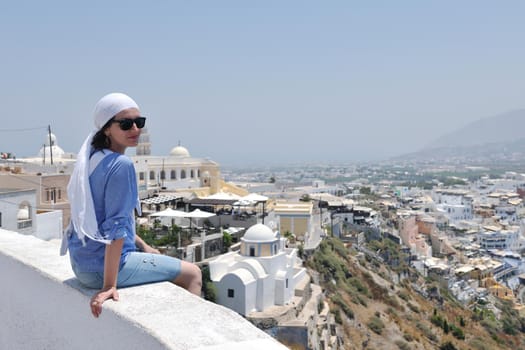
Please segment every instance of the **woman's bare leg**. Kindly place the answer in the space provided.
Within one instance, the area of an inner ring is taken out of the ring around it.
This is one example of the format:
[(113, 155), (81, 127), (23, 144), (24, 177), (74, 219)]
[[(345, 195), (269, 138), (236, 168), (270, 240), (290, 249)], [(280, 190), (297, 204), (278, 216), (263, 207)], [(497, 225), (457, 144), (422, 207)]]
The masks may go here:
[(185, 261), (181, 261), (181, 272), (173, 282), (173, 283), (186, 289), (190, 292), (198, 296), (201, 296), (202, 280), (202, 274), (200, 268), (196, 265)]

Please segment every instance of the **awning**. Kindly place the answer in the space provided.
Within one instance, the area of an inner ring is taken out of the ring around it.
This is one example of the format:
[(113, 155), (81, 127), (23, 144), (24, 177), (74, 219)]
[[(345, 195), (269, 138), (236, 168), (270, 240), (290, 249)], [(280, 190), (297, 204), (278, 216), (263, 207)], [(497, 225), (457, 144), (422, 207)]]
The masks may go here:
[(182, 196), (178, 195), (159, 195), (159, 196), (148, 198), (141, 201), (142, 203), (147, 204), (159, 204), (167, 202), (174, 200), (183, 198)]

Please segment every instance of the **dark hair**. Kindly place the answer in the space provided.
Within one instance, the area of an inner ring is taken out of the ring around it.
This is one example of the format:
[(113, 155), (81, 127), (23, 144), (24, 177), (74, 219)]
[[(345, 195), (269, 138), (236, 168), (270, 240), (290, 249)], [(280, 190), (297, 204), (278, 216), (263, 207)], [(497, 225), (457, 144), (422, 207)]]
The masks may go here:
[(106, 136), (105, 131), (106, 129), (110, 127), (114, 118), (113, 116), (100, 130), (99, 129), (93, 137), (91, 144), (95, 150), (100, 150), (106, 148), (110, 148), (111, 144), (110, 138)]

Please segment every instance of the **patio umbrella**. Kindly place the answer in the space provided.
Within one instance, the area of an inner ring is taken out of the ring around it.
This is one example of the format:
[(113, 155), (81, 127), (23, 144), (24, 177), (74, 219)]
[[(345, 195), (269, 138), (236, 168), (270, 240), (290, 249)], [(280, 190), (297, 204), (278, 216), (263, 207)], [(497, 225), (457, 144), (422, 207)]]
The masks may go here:
[(254, 203), (256, 206), (258, 203), (262, 203), (262, 222), (264, 225), (265, 209), (265, 205), (269, 198), (269, 197), (264, 196), (256, 193), (251, 193), (241, 198), (241, 201), (245, 201)]
[[(167, 209), (148, 215), (151, 217), (171, 217), (172, 219), (172, 225), (174, 225), (175, 218), (177, 217), (181, 218), (185, 218), (187, 213), (183, 211), (175, 210), (171, 208), (168, 207)], [(182, 246), (181, 245), (181, 241), (180, 232), (178, 235), (178, 247)], [(191, 218), (190, 220), (190, 227), (191, 225)]]
[[(206, 218), (214, 216), (216, 216), (216, 214), (204, 211), (199, 210), (198, 208), (190, 212), (186, 213), (186, 217), (190, 218), (190, 230), (191, 228), (191, 218), (195, 218), (197, 222), (199, 219)], [(204, 261), (205, 255), (205, 233), (203, 229), (200, 234), (201, 234), (201, 256)]]
[[(171, 208), (168, 208), (163, 210), (149, 215), (151, 217), (168, 217), (172, 218), (171, 223), (173, 226), (175, 223), (175, 218), (187, 218), (187, 216), (185, 216), (189, 213), (183, 211), (177, 210), (175, 210)], [(190, 221), (190, 226), (191, 224), (191, 219)]]
[(207, 218), (212, 216), (216, 216), (216, 214), (204, 211), (201, 211), (200, 209), (196, 209), (190, 212), (184, 212), (183, 211), (184, 215), (183, 217), (188, 218), (190, 219), (190, 230), (192, 225), (192, 221), (191, 219), (197, 219), (196, 221), (203, 218)]
[(159, 217), (186, 217), (185, 215), (189, 213), (187, 213), (182, 211), (171, 209), (173, 208), (167, 208), (167, 209), (151, 214), (148, 216)]
[(185, 217), (194, 218), (207, 218), (213, 216), (217, 215), (216, 214), (200, 210), (201, 209), (195, 209), (195, 210), (185, 213), (187, 212), (183, 213), (186, 214)]

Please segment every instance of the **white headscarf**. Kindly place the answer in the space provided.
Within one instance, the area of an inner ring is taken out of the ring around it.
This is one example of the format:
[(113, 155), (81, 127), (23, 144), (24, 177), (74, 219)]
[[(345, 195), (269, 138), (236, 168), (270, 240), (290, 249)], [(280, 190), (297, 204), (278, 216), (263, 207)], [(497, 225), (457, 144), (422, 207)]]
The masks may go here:
[(78, 154), (74, 169), (67, 188), (71, 211), (71, 222), (79, 238), (83, 241), (85, 236), (97, 241), (107, 244), (112, 243), (102, 237), (98, 229), (98, 225), (95, 212), (89, 180), (89, 164), (92, 140), (94, 135), (112, 118), (117, 114), (125, 109), (134, 108), (139, 109), (138, 105), (127, 95), (120, 93), (110, 93), (99, 100), (95, 107), (94, 114), (94, 118), (95, 130), (90, 133), (84, 142)]

